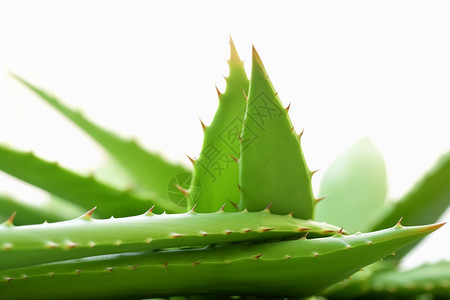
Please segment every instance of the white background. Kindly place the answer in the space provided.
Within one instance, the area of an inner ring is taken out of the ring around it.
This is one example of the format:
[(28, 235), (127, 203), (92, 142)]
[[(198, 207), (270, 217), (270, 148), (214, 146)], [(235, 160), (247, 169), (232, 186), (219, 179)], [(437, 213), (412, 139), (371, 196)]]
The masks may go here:
[[(363, 136), (369, 135), (385, 158), (389, 176), (390, 198), (396, 199), (409, 189), (434, 163), (440, 154), (450, 150), (450, 101), (449, 97), (450, 69), (450, 1), (291, 1), (222, 1), (211, 3), (207, 1), (39, 1), (10, 0), (1, 2), (2, 19), (0, 69), (0, 141), (21, 149), (34, 149), (37, 154), (76, 170), (87, 171), (101, 165), (104, 153), (92, 141), (50, 107), (5, 74), (9, 70), (56, 94), (73, 107), (81, 108), (92, 120), (125, 136), (135, 136), (148, 148), (164, 153), (167, 158), (189, 165), (184, 153), (196, 157), (202, 144), (202, 132), (198, 117), (208, 124), (211, 120), (218, 104), (214, 84), (224, 91), (225, 83), (222, 75), (227, 75), (228, 35), (232, 36), (248, 71), (251, 59), (251, 44), (255, 45), (284, 104), (292, 103), (290, 111), (292, 121), (299, 132), (304, 127), (303, 146), (310, 169), (325, 168), (338, 155)], [(429, 238), (405, 262), (406, 267), (450, 257), (450, 226), (446, 225)], [(0, 173), (0, 192), (6, 191), (27, 201), (42, 201), (46, 197), (43, 193)], [(320, 171), (314, 182), (316, 189), (321, 177)], [(450, 219), (449, 210), (442, 221)]]

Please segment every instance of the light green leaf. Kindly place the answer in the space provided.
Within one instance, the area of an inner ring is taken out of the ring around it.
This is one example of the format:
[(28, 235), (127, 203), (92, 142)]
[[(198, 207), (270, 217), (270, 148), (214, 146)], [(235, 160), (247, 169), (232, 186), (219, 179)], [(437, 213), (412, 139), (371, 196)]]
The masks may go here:
[(306, 219), (312, 218), (315, 202), (312, 191), (311, 182), (312, 173), (307, 167), (300, 144), (300, 137), (296, 134), (288, 115), (288, 109), (284, 108), (270, 80), (259, 56), (253, 47), (252, 72), (251, 76), (246, 116), (242, 135), (241, 150), (241, 156), (239, 161), (240, 171), (241, 202), (250, 211), (259, 211), (264, 209), (271, 203), (271, 212), (279, 214), (288, 214), (292, 212), (295, 217)]
[(238, 165), (236, 161), (239, 157), (240, 153), (239, 137), (241, 133), (246, 106), (246, 100), (244, 94), (248, 92), (249, 81), (246, 75), (243, 63), (240, 59), (235, 48), (233, 41), (230, 39), (231, 56), (228, 62), (230, 71), (229, 75), (226, 79), (227, 84), (225, 92), (219, 95), (219, 106), (212, 122), (210, 126), (204, 127), (204, 138), (202, 150), (198, 159), (194, 163), (194, 170), (192, 183), (188, 192), (191, 204), (196, 204), (196, 211), (203, 212), (215, 212), (221, 208), (225, 203), (229, 203), (225, 207), (225, 211), (237, 211), (232, 204), (238, 204), (240, 200), (239, 185), (239, 172)]
[[(41, 225), (15, 226), (10, 225), (0, 226), (0, 269), (8, 269), (97, 255), (138, 251), (145, 251), (166, 248), (203, 246), (236, 242), (257, 242), (287, 238), (298, 238), (306, 234), (317, 237), (333, 235), (339, 231), (338, 227), (308, 220), (308, 221), (286, 216), (272, 214), (266, 211), (259, 212), (199, 213), (190, 212), (182, 214), (164, 214), (158, 215), (151, 213), (142, 214), (138, 216), (100, 220), (91, 217), (92, 210), (81, 217), (72, 220)], [(2, 253), (1, 245), (14, 245)]]
[[(335, 160), (325, 172), (320, 187), (320, 196), (326, 198), (317, 205), (315, 218), (318, 220), (324, 220), (343, 227), (350, 232), (355, 232), (363, 228), (364, 224), (373, 216), (375, 211), (383, 206), (387, 192), (386, 173), (385, 165), (382, 157), (369, 138), (363, 138)], [(390, 224), (395, 223), (398, 219), (394, 221), (390, 219)]]
[(45, 221), (51, 222), (60, 221), (79, 215), (80, 210), (72, 205), (61, 200), (57, 200), (55, 199), (39, 206), (26, 203), (8, 195), (4, 195), (0, 194), (0, 220), (5, 219), (12, 215), (15, 211), (16, 214), (14, 220), (15, 224), (20, 225), (37, 224), (42, 223)]
[[(403, 218), (402, 222), (408, 225), (419, 225), (436, 222), (450, 205), (450, 152), (441, 157), (435, 165), (419, 182), (414, 185), (413, 189), (396, 202), (389, 203), (379, 209), (373, 221), (366, 223), (364, 230), (371, 231), (386, 228), (395, 220)], [(398, 252), (396, 257), (400, 258), (407, 254), (410, 250), (419, 243), (414, 243)]]
[(95, 206), (102, 208), (99, 210), (102, 217), (109, 217), (112, 215), (119, 217), (133, 215), (141, 213), (148, 209), (151, 205), (156, 204), (161, 208), (173, 212), (180, 212), (181, 208), (177, 206), (168, 200), (160, 201), (155, 197), (150, 197), (138, 194), (130, 190), (120, 190), (99, 181), (93, 176), (83, 176), (63, 168), (56, 163), (52, 163), (41, 159), (29, 152), (22, 152), (0, 145), (0, 170), (24, 181), (34, 185), (62, 198), (71, 201), (87, 210)]
[(411, 299), (424, 294), (428, 294), (432, 295), (433, 299), (450, 299), (450, 262), (441, 262), (432, 264), (426, 264), (410, 270), (393, 270), (382, 272), (376, 272), (371, 276), (370, 281), (371, 290), (368, 294), (374, 298), (394, 296), (400, 298)]
[(83, 116), (80, 112), (73, 110), (62, 103), (59, 99), (45, 91), (35, 86), (16, 75), (12, 74), (12, 76), (29, 88), (41, 98), (60, 112), (83, 130), (102, 146), (132, 177), (136, 183), (136, 189), (152, 193), (159, 199), (169, 200), (167, 193), (167, 187), (171, 179), (176, 175), (180, 173), (191, 172), (182, 166), (173, 164), (165, 160), (159, 155), (145, 150), (133, 140), (126, 140), (98, 126)]
[(63, 298), (94, 299), (99, 295), (109, 299), (167, 297), (181, 295), (221, 295), (225, 296), (244, 295), (282, 298), (287, 297), (298, 297), (314, 295), (330, 285), (350, 276), (361, 268), (382, 258), (401, 247), (438, 229), (442, 224), (415, 227), (396, 227), (372, 233), (278, 242), (232, 245), (199, 249), (190, 249), (108, 255), (0, 271), (0, 289), (5, 299), (59, 299)]
[(328, 299), (417, 299), (421, 295), (428, 295), (427, 299), (450, 299), (450, 262), (443, 261), (437, 263), (427, 264), (408, 270), (401, 270), (394, 268), (383, 268), (384, 263), (377, 263), (372, 265), (348, 279), (331, 287), (325, 294)]

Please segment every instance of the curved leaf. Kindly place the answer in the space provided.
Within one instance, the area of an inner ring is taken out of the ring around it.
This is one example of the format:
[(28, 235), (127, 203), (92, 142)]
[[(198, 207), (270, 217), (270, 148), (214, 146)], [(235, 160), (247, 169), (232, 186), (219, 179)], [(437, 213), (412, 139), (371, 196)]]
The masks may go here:
[(56, 163), (52, 163), (41, 159), (37, 157), (31, 152), (20, 152), (0, 145), (0, 170), (24, 181), (30, 183), (64, 199), (71, 201), (87, 210), (95, 206), (101, 208), (101, 216), (105, 217), (116, 216), (126, 216), (138, 214), (148, 209), (151, 205), (156, 204), (162, 208), (172, 212), (180, 212), (181, 208), (177, 206), (168, 200), (164, 201), (139, 195), (129, 190), (120, 190), (99, 181), (93, 176), (83, 176), (63, 168)]
[[(450, 152), (441, 157), (431, 170), (417, 183), (414, 185), (413, 189), (396, 202), (387, 204), (378, 211), (376, 217), (372, 222), (366, 224), (364, 230), (371, 231), (387, 228), (395, 219), (403, 218), (403, 222), (408, 225), (419, 225), (436, 222), (450, 205)], [(406, 254), (419, 243), (414, 243), (403, 249), (397, 253), (396, 257), (401, 258)]]
[(416, 227), (397, 227), (372, 233), (333, 237), (246, 245), (233, 245), (186, 250), (133, 253), (110, 255), (0, 271), (0, 289), (4, 298), (11, 299), (94, 299), (100, 296), (110, 299), (166, 297), (184, 295), (244, 295), (270, 297), (297, 297), (313, 295), (326, 287), (347, 277), (366, 265), (374, 262), (403, 246), (434, 231), (443, 224)]
[(64, 115), (89, 135), (103, 147), (129, 174), (136, 182), (136, 189), (152, 193), (159, 199), (163, 199), (170, 201), (167, 192), (167, 187), (171, 179), (179, 173), (191, 172), (182, 166), (173, 164), (163, 159), (160, 155), (146, 151), (133, 140), (126, 140), (96, 125), (86, 118), (78, 111), (73, 110), (61, 102), (58, 98), (35, 86), (14, 74), (10, 74), (15, 78), (29, 88), (45, 101)]

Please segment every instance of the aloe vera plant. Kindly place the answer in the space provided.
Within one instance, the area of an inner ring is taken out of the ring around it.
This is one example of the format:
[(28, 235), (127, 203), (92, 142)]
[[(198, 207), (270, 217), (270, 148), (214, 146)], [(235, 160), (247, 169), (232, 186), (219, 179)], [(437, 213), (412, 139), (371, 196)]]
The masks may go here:
[[(13, 76), (82, 129), (103, 147), (118, 166), (118, 172), (134, 181), (132, 189), (124, 189), (95, 175), (84, 176), (26, 152), (0, 145), (0, 170), (49, 192), (54, 205), (68, 208), (55, 211), (26, 205), (6, 195), (0, 196), (0, 214), (6, 220), (0, 226), (0, 299), (133, 299), (183, 297), (229, 298), (234, 297), (298, 298), (315, 296), (333, 299), (351, 298), (398, 299), (427, 295), (450, 299), (450, 269), (448, 261), (408, 271), (398, 269), (398, 260), (416, 245), (418, 240), (444, 225), (434, 224), (450, 203), (450, 155), (445, 155), (414, 189), (393, 205), (386, 201), (386, 174), (381, 156), (367, 138), (358, 143), (334, 162), (326, 172), (319, 195), (314, 195), (310, 180), (315, 172), (308, 168), (301, 146), (301, 135), (295, 131), (289, 117), (289, 108), (282, 105), (258, 53), (253, 49), (251, 76), (248, 78), (232, 40), (226, 91), (218, 91), (219, 107), (210, 126), (203, 125), (204, 141), (199, 159), (189, 158), (193, 165), (192, 170), (171, 163), (151, 152), (102, 128), (67, 106), (56, 97), (17, 76)], [(86, 212), (80, 216), (74, 215), (81, 210)], [(390, 256), (398, 250), (397, 259)], [(325, 196), (329, 199), (319, 202)]]

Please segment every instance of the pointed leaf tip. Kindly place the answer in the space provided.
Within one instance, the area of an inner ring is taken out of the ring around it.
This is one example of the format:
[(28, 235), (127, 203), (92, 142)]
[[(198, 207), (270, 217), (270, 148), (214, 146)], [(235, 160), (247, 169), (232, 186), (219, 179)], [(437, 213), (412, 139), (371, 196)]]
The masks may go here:
[(252, 56), (253, 66), (259, 66), (264, 72), (265, 74), (265, 68), (259, 55), (254, 45), (252, 45)]
[(7, 75), (8, 75), (16, 79), (17, 79), (21, 78), (13, 72), (11, 71), (6, 71)]
[(228, 62), (231, 64), (232, 63), (242, 63), (242, 62), (239, 56), (237, 51), (233, 40), (230, 34), (229, 45), (230, 43), (230, 58)]
[(446, 224), (448, 222), (441, 222), (443, 223), (430, 224), (432, 225), (425, 226), (424, 231), (434, 231), (440, 228)]

